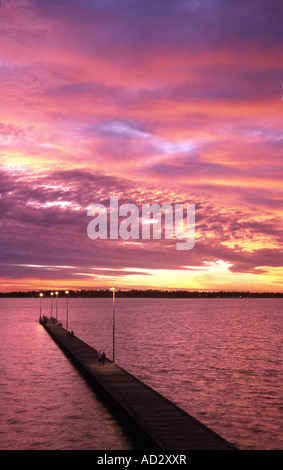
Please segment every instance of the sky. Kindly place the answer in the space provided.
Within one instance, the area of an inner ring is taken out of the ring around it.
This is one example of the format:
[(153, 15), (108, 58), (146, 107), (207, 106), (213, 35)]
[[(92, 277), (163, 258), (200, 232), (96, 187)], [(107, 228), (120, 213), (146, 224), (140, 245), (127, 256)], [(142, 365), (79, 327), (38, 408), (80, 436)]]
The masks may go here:
[[(283, 4), (273, 0), (2, 0), (0, 19), (0, 211), (1, 291), (55, 289), (104, 289), (113, 286), (119, 289), (178, 289), (283, 291), (282, 246), (283, 185), (282, 162), (283, 134)], [(119, 205), (126, 204), (195, 204), (195, 246), (187, 251), (176, 251), (176, 240), (160, 239), (90, 239), (87, 234), (89, 207), (97, 202), (109, 207), (110, 196), (119, 196)]]

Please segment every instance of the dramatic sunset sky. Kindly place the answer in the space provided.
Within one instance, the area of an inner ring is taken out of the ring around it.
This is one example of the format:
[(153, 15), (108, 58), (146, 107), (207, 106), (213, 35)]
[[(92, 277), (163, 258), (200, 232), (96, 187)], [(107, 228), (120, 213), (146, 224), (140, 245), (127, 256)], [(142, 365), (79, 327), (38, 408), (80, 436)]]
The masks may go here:
[[(282, 247), (283, 183), (282, 161), (283, 147), (283, 3), (276, 0), (2, 0), (0, 19), (1, 40), (0, 51), (0, 131), (1, 291), (44, 289), (119, 288), (176, 288), (217, 290), (283, 291)], [(119, 204), (168, 203), (196, 204), (196, 244), (191, 251), (177, 251), (175, 240), (90, 240), (87, 235), (87, 209), (93, 202), (108, 205), (111, 194), (119, 197)]]

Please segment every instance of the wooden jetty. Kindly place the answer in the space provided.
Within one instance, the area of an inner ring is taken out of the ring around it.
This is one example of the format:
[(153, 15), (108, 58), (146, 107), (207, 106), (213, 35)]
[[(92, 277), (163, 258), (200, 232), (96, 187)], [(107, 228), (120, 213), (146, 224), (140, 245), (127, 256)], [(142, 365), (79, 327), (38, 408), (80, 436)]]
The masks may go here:
[(109, 396), (116, 406), (122, 409), (123, 413), (130, 417), (155, 445), (157, 449), (164, 450), (237, 450), (237, 448), (212, 430), (128, 372), (111, 361), (107, 358), (103, 366), (99, 364), (97, 351), (77, 337), (69, 332), (53, 319), (44, 318), (39, 321), (55, 341), (68, 355), (85, 375), (92, 379), (104, 393)]

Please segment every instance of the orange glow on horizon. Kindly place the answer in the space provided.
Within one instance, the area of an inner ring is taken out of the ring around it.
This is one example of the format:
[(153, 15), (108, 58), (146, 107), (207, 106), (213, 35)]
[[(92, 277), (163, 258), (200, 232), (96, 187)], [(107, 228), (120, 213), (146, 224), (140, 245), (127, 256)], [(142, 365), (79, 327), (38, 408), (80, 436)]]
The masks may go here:
[(109, 284), (115, 284), (116, 289), (128, 290), (132, 289), (189, 290), (204, 290), (208, 291), (217, 290), (232, 291), (236, 290), (260, 292), (283, 292), (283, 274), (280, 268), (259, 267), (267, 272), (263, 274), (249, 273), (234, 273), (229, 271), (227, 263), (220, 261), (217, 263), (207, 263), (207, 267), (195, 267), (181, 270), (139, 269), (141, 274), (124, 274), (122, 278), (116, 275), (111, 275), (111, 271), (106, 275), (97, 276), (86, 273), (77, 273), (77, 277), (72, 280), (69, 278), (64, 279), (40, 280), (33, 278), (18, 279), (18, 280), (1, 278), (1, 292), (53, 290), (55, 284), (58, 290), (65, 292), (65, 286), (68, 285), (70, 290), (90, 289), (99, 290), (109, 289)]

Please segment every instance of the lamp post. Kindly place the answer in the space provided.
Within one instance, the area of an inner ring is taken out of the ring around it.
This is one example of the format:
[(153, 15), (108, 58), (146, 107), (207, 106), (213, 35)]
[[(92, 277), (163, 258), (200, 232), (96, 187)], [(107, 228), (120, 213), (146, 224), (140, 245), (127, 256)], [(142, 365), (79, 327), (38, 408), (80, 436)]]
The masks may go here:
[(56, 298), (56, 323), (57, 321), (58, 307), (58, 291), (55, 292)]
[(40, 300), (40, 321), (42, 317), (42, 301), (43, 293), (41, 293), (39, 294)]
[(66, 312), (66, 329), (68, 332), (68, 297), (69, 291), (67, 290), (66, 289), (65, 293), (67, 297), (67, 301)]
[(53, 309), (53, 297), (54, 293), (52, 292), (50, 293), (51, 297), (51, 306), (50, 319), (52, 317)]
[(113, 363), (115, 363), (115, 287), (112, 287), (108, 290), (112, 291), (113, 295)]

